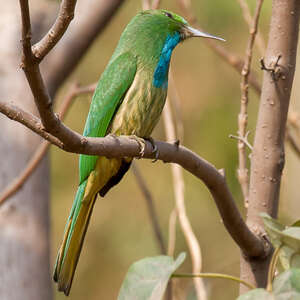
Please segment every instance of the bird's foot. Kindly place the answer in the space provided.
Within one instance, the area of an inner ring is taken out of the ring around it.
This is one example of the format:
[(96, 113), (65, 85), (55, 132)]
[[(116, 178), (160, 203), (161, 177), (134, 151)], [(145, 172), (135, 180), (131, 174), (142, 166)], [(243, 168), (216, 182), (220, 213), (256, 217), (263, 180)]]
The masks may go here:
[(137, 159), (140, 159), (144, 156), (145, 152), (145, 146), (146, 148), (145, 140), (142, 138), (135, 135), (131, 135), (127, 137), (134, 140), (139, 144), (140, 149), (139, 156), (138, 155)]
[(139, 144), (140, 148), (139, 156), (136, 158), (139, 159), (143, 157), (145, 153), (145, 149), (146, 145), (145, 141), (149, 141), (152, 147), (152, 154), (156, 155), (155, 156), (155, 157), (152, 161), (152, 162), (156, 162), (158, 159), (159, 155), (159, 151), (157, 146), (155, 143), (154, 139), (151, 137), (146, 137), (142, 138), (135, 135), (130, 135), (129, 138), (134, 140)]
[(157, 146), (153, 138), (151, 137), (145, 137), (147, 138), (143, 138), (148, 141), (149, 141), (152, 147), (152, 154), (156, 155), (155, 156), (155, 157), (152, 161), (153, 163), (157, 161), (159, 156), (159, 151)]

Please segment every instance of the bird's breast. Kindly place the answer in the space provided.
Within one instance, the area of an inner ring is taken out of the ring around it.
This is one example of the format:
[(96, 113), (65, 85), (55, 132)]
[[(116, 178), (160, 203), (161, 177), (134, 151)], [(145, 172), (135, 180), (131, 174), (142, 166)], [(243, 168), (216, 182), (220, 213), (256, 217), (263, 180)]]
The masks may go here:
[(110, 132), (119, 135), (136, 135), (142, 137), (149, 137), (153, 129), (157, 123), (161, 114), (165, 101), (167, 93), (167, 89), (159, 88), (156, 87), (152, 84), (153, 72), (152, 73), (144, 69), (138, 71), (132, 84), (125, 96), (123, 101), (115, 115), (110, 127)]

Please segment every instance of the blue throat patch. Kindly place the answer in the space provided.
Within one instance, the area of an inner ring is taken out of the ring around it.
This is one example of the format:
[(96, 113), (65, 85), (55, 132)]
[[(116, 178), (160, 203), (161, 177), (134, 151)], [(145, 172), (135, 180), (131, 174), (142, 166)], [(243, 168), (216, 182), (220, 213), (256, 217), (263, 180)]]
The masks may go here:
[(174, 35), (168, 35), (166, 39), (157, 65), (154, 72), (153, 82), (152, 82), (154, 86), (158, 88), (162, 88), (166, 89), (168, 85), (167, 75), (170, 61), (172, 52), (173, 50), (180, 41), (180, 35), (177, 31)]

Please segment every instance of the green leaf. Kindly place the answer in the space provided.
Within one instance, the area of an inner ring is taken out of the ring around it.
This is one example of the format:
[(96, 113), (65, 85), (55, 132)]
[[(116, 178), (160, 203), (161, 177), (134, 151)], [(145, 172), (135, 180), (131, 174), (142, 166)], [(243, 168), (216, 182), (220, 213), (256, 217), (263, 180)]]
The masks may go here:
[(300, 300), (300, 269), (293, 268), (284, 272), (277, 277), (275, 279), (273, 283), (273, 291), (269, 292), (264, 289), (256, 289), (244, 294), (237, 298), (237, 300), (258, 300), (262, 299), (267, 300)]
[(265, 290), (266, 289), (258, 288), (260, 289), (255, 289), (250, 291), (247, 293), (243, 294), (236, 299), (238, 300), (271, 300), (275, 300), (274, 296), (270, 293)]
[(273, 285), (273, 291), (276, 300), (300, 300), (300, 269), (299, 269), (294, 268), (284, 272), (277, 277), (275, 279)]
[(295, 222), (290, 226), (295, 227), (300, 227), (300, 220), (299, 220)]
[(294, 253), (295, 255), (295, 251), (288, 246), (283, 246), (280, 250), (279, 259), (280, 265), (277, 265), (277, 266), (281, 272), (284, 271), (288, 270), (290, 269), (292, 265), (291, 262), (293, 255)]
[(275, 248), (279, 247), (282, 243), (281, 238), (282, 240), (282, 232), (285, 228), (285, 226), (284, 226), (274, 219), (269, 216), (269, 215), (265, 213), (261, 213), (260, 216), (262, 217), (265, 227), (266, 230), (271, 241), (271, 242)]
[(186, 257), (185, 253), (181, 253), (175, 261), (172, 257), (168, 256), (159, 256), (155, 257), (145, 258), (131, 265), (121, 287), (121, 289), (119, 293), (118, 300), (158, 300), (162, 299), (171, 275), (182, 263)]
[(293, 249), (298, 252), (300, 251), (300, 228), (298, 227), (290, 227), (282, 231), (282, 239), (283, 243)]
[(281, 246), (280, 254), (279, 257), (281, 266), (283, 270), (287, 270), (293, 267), (300, 267), (300, 221), (294, 223), (291, 227), (287, 227), (281, 224), (277, 221), (272, 218), (267, 214), (263, 213), (261, 215), (265, 224), (265, 228), (272, 243), (275, 248)]

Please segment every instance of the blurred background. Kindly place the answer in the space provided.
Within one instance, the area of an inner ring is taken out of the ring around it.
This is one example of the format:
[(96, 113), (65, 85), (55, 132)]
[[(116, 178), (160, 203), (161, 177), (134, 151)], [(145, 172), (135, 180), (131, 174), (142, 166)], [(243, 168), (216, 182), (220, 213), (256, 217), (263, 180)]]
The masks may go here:
[[(177, 90), (180, 97), (181, 112), (184, 125), (184, 137), (183, 144), (219, 168), (225, 168), (228, 183), (239, 207), (244, 212), (240, 188), (236, 178), (237, 158), (237, 142), (227, 136), (237, 133), (237, 117), (240, 106), (240, 75), (219, 57), (200, 39), (191, 39), (175, 48), (171, 64)], [(70, 299), (116, 299), (122, 282), (130, 265), (143, 257), (160, 255), (150, 222), (144, 198), (130, 170), (120, 184), (109, 192), (105, 198), (99, 198), (96, 204), (71, 291)], [(194, 230), (201, 246), (203, 258), (203, 272), (216, 272), (239, 276), (239, 250), (226, 231), (211, 196), (201, 181), (184, 171), (186, 209)], [(53, 265), (77, 187), (78, 179), (78, 156), (51, 147), (50, 155), (51, 165), (51, 210), (52, 238), (51, 259)], [(141, 10), (141, 0), (129, 0), (124, 3), (110, 23), (89, 50), (69, 79), (61, 88), (56, 99), (57, 105), (62, 101), (71, 83), (77, 81), (84, 85), (96, 82), (103, 71), (114, 49), (125, 26), (135, 14)], [(240, 7), (236, 0), (192, 1), (194, 13), (205, 31), (228, 40), (223, 46), (243, 58), (248, 38), (248, 27), (243, 18)], [(137, 163), (153, 195), (164, 238), (167, 244), (169, 215), (174, 206), (174, 198), (170, 165), (159, 161), (154, 164), (149, 160), (139, 160)], [(297, 195), (298, 183), (295, 175), (299, 168), (299, 160), (287, 146), (287, 162), (284, 174), (279, 216), (282, 221), (289, 223), (298, 218), (299, 205)], [(64, 122), (73, 129), (81, 133), (87, 116), (91, 95), (77, 98)], [(229, 281), (215, 279), (205, 280), (211, 299), (234, 299), (238, 292), (238, 285)], [(250, 144), (253, 140), (258, 104), (258, 96), (250, 89), (249, 118)], [(271, 1), (265, 1), (261, 17), (260, 28), (266, 42), (271, 9)], [(178, 284), (182, 300), (186, 293), (192, 293), (193, 285), (190, 279), (181, 279)], [(188, 252), (182, 233), (177, 225), (176, 256), (183, 251)], [(163, 0), (160, 7), (182, 14), (175, 1)], [(296, 100), (299, 96), (299, 71), (295, 80), (292, 101), (292, 107), (296, 109)], [(161, 120), (153, 134), (154, 139), (165, 140), (164, 128)], [(259, 69), (259, 56), (256, 50), (252, 65), (260, 79), (262, 73)], [(191, 262), (189, 256), (179, 271), (191, 273)], [(55, 299), (65, 299), (64, 294), (56, 292)], [(248, 1), (253, 12), (255, 1)]]

